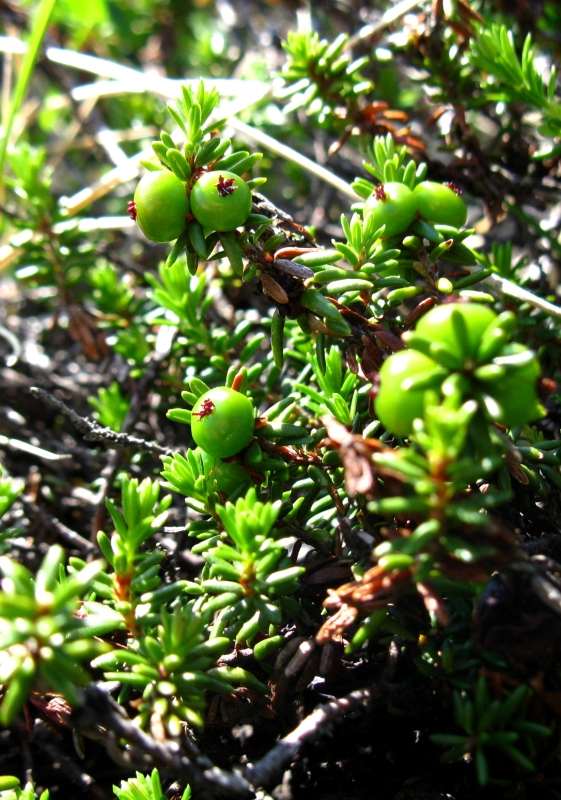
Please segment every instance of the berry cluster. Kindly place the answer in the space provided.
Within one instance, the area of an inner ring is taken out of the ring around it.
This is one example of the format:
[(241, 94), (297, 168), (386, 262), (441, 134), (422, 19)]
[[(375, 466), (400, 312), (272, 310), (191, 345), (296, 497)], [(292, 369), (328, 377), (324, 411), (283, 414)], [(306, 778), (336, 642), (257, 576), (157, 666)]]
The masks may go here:
[(156, 158), (140, 162), (149, 171), (139, 182), (132, 201), (127, 205), (130, 215), (148, 239), (158, 242), (175, 242), (165, 266), (170, 268), (184, 252), (190, 273), (195, 274), (200, 260), (207, 261), (216, 246), (220, 243), (235, 273), (241, 274), (243, 266), (235, 229), (247, 222), (252, 210), (252, 189), (262, 184), (265, 178), (243, 178), (261, 158), (263, 154), (232, 150), (230, 139), (222, 139), (218, 133), (225, 122), (212, 119), (219, 97), (217, 89), (207, 89), (202, 80), (196, 89), (190, 86), (183, 86), (175, 107), (168, 106), (171, 115), (183, 134), (184, 142), (180, 150), (167, 131), (160, 132), (160, 138), (151, 144)]
[(198, 446), (194, 453), (200, 465), (206, 483), (228, 496), (244, 487), (248, 488), (251, 483), (248, 471), (234, 461), (230, 462), (221, 460), (236, 455), (248, 445), (253, 435), (255, 424), (253, 403), (245, 394), (228, 387), (222, 386), (210, 389), (199, 396), (194, 405), (190, 415), (192, 437)]
[(537, 394), (537, 382), (540, 375), (539, 364), (533, 352), (518, 343), (508, 343), (515, 322), (514, 313), (506, 312), (498, 316), (488, 307), (475, 303), (439, 305), (423, 315), (414, 332), (404, 334), (402, 338), (409, 348), (396, 353), (387, 359), (380, 370), (380, 390), (375, 403), (376, 413), (387, 429), (400, 436), (407, 436), (413, 431), (415, 419), (423, 417), (427, 390), (436, 392), (440, 399), (459, 394), (461, 398), (475, 400), (481, 413), (489, 420), (510, 427), (527, 423), (545, 415)]
[(240, 177), (227, 171), (212, 171), (204, 173), (195, 181), (191, 188), (171, 172), (165, 171), (149, 172), (142, 178), (135, 191), (133, 212), (142, 231), (147, 238), (156, 242), (167, 242), (177, 239), (185, 229), (189, 214), (204, 227), (214, 230), (231, 231), (244, 223), (251, 211), (252, 201), (251, 192), (246, 182)]
[(400, 235), (419, 217), (433, 225), (438, 224), (451, 226), (458, 229), (465, 225), (467, 218), (467, 208), (456, 187), (451, 184), (441, 184), (430, 181), (422, 181), (413, 190), (403, 183), (397, 182), (381, 183), (366, 200), (364, 206), (364, 214), (373, 218), (375, 227), (379, 228), (385, 225), (384, 238)]

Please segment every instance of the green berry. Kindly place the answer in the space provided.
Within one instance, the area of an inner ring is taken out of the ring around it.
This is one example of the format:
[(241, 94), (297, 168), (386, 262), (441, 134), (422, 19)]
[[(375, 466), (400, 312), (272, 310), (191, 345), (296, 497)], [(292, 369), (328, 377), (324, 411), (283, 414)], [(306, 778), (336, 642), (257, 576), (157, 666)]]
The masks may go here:
[(464, 226), (467, 220), (467, 207), (464, 201), (454, 189), (446, 185), (430, 181), (424, 181), (416, 186), (413, 192), (418, 212), (425, 220), (433, 225), (437, 224), (448, 225), (459, 229)]
[(222, 232), (230, 231), (242, 225), (246, 220), (251, 211), (252, 205), (252, 199), (251, 192), (246, 182), (236, 174), (230, 172), (217, 170), (203, 174), (193, 185), (190, 196), (191, 210), (196, 219), (205, 227)]
[(191, 419), (191, 429), (193, 438), (197, 445), (207, 453), (218, 458), (225, 458), (235, 455), (248, 445), (252, 437), (255, 423), (253, 404), (247, 396), (227, 387), (217, 387), (201, 395), (193, 407)]
[(424, 399), (425, 389), (415, 389), (402, 384), (409, 378), (433, 371), (437, 366), (433, 360), (418, 351), (412, 350), (403, 350), (389, 357), (384, 363), (380, 371), (380, 389), (375, 402), (375, 410), (377, 418), (382, 422), (386, 429), (400, 436), (408, 436), (412, 431), (414, 419), (424, 416)]
[[(486, 406), (487, 412), (493, 420), (509, 427), (520, 425), (539, 419), (544, 416), (545, 412), (537, 394), (537, 383), (541, 373), (540, 366), (537, 357), (525, 358), (521, 365), (508, 365), (506, 374), (491, 383), (487, 386), (488, 395), (492, 398), (491, 402), (487, 401)], [(506, 362), (512, 357), (523, 354), (529, 356), (530, 352), (522, 345), (515, 342), (504, 347), (501, 355), (494, 360), (499, 365), (504, 357)]]
[(497, 318), (496, 314), (487, 306), (476, 303), (444, 304), (433, 308), (422, 317), (416, 327), (414, 334), (430, 342), (436, 342), (445, 345), (447, 350), (463, 362), (475, 358), (483, 333)]
[(185, 229), (186, 219), (189, 207), (185, 184), (172, 173), (167, 171), (158, 171), (149, 173), (142, 178), (135, 191), (134, 200), (136, 208), (136, 218), (142, 231), (147, 238), (156, 242), (167, 242), (177, 239)]
[(195, 454), (201, 457), (208, 490), (219, 491), (229, 496), (242, 487), (247, 488), (253, 483), (248, 473), (240, 464), (224, 462), (216, 456), (211, 455), (201, 448), (197, 448)]
[(373, 218), (375, 227), (378, 228), (385, 224), (384, 239), (403, 233), (412, 223), (416, 214), (416, 202), (413, 192), (404, 184), (396, 182), (388, 182), (377, 186), (372, 195), (366, 199), (364, 206), (364, 216)]

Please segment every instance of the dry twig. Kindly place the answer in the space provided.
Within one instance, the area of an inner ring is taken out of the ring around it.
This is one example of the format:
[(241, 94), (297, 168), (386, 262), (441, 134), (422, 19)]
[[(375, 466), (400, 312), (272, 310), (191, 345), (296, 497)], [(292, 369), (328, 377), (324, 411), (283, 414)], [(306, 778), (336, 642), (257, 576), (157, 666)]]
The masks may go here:
[[(217, 796), (228, 796), (238, 798), (249, 798), (255, 795), (248, 781), (237, 772), (228, 772), (214, 765), (209, 758), (201, 754), (197, 747), (185, 736), (181, 743), (184, 750), (189, 750), (188, 755), (181, 751), (181, 745), (177, 742), (160, 743), (144, 732), (131, 720), (124, 716), (121, 708), (98, 686), (92, 684), (85, 691), (86, 704), (74, 712), (72, 722), (82, 733), (98, 738), (98, 729), (101, 725), (106, 731), (119, 739), (124, 739), (129, 745), (129, 755), (137, 768), (145, 770), (147, 761), (154, 766), (172, 774), (174, 779), (190, 783), (196, 794), (202, 800), (213, 798)], [(135, 750), (140, 751), (135, 759)]]
[(69, 528), (38, 505), (25, 495), (21, 495), (19, 498), (28, 517), (39, 520), (43, 525), (57, 534), (60, 539), (68, 545), (86, 554), (92, 553), (97, 554), (99, 553), (97, 546), (93, 544), (76, 532)]
[(30, 392), (33, 396), (47, 403), (55, 408), (73, 423), (79, 432), (84, 434), (84, 440), (101, 442), (112, 448), (121, 448), (132, 447), (140, 450), (144, 450), (161, 455), (172, 455), (174, 451), (158, 444), (126, 433), (118, 433), (109, 428), (98, 425), (95, 421), (81, 416), (71, 409), (63, 402), (39, 387), (31, 387)]
[(297, 752), (304, 743), (310, 742), (329, 731), (329, 727), (350, 712), (365, 706), (371, 700), (376, 689), (373, 687), (354, 691), (345, 696), (318, 707), (295, 728), (290, 734), (278, 741), (272, 749), (254, 765), (249, 764), (245, 771), (246, 777), (250, 779), (254, 786), (268, 786), (281, 772), (285, 766), (293, 760)]

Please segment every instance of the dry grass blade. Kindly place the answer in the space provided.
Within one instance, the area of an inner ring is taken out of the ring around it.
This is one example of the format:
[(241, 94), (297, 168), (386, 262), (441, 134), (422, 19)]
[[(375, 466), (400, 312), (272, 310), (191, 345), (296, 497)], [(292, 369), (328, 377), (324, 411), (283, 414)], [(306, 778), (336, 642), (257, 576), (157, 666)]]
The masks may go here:
[(10, 113), (5, 125), (5, 134), (0, 146), (0, 188), (3, 184), (4, 163), (13, 125), (20, 109), (36, 62), (40, 47), (56, 0), (42, 0), (39, 6), (34, 20), (28, 47), (16, 85), (10, 108)]

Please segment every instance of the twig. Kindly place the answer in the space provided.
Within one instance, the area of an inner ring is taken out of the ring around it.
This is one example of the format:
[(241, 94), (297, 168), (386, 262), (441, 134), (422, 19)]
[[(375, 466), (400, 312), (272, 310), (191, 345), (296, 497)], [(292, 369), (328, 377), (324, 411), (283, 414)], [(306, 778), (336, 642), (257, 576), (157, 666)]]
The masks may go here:
[[(168, 356), (171, 350), (174, 338), (177, 333), (177, 328), (170, 326), (162, 326), (157, 336), (154, 350), (147, 362), (146, 370), (142, 376), (134, 385), (131, 400), (128, 411), (122, 426), (122, 431), (125, 435), (134, 426), (140, 415), (141, 410), (146, 401), (149, 394), (151, 385), (157, 375), (161, 365)], [(98, 492), (93, 502), (95, 507), (92, 529), (92, 536), (94, 540), (102, 526), (105, 512), (105, 498), (109, 489), (112, 485), (120, 463), (121, 453), (114, 449), (109, 455), (107, 464), (101, 473)], [(166, 454), (172, 455), (174, 451), (161, 448)]]
[(344, 697), (339, 698), (317, 708), (296, 727), (292, 732), (282, 739), (262, 758), (254, 765), (249, 764), (244, 771), (244, 775), (255, 786), (268, 786), (280, 773), (286, 764), (293, 760), (294, 756), (303, 744), (311, 741), (328, 732), (330, 726), (351, 711), (362, 707), (370, 701), (377, 690), (373, 687), (354, 691)]
[(376, 687), (358, 690), (317, 708), (288, 735), (274, 745), (272, 749), (254, 765), (247, 765), (242, 773), (236, 769), (230, 773), (214, 765), (210, 759), (202, 754), (194, 743), (185, 737), (181, 743), (186, 752), (181, 752), (179, 742), (160, 743), (143, 731), (124, 715), (123, 709), (103, 690), (95, 684), (91, 684), (85, 691), (86, 704), (73, 712), (72, 722), (79, 731), (92, 738), (98, 738), (99, 726), (128, 743), (128, 755), (133, 757), (135, 749), (141, 751), (136, 759), (132, 758), (136, 767), (146, 771), (149, 765), (170, 771), (174, 779), (188, 781), (201, 799), (224, 795), (239, 798), (255, 797), (255, 787), (265, 787), (271, 784), (293, 758), (301, 746), (329, 732), (330, 727), (350, 712), (365, 707), (380, 690)]
[(75, 764), (70, 757), (63, 752), (54, 739), (52, 730), (43, 720), (36, 722), (33, 732), (33, 740), (50, 758), (55, 765), (58, 764), (60, 769), (64, 772), (65, 776), (84, 791), (101, 800), (108, 800), (108, 795), (96, 782), (94, 778)]
[(512, 282), (495, 274), (486, 277), (485, 281), (501, 292), (523, 302), (525, 302), (543, 311), (547, 314), (561, 320), (561, 307), (547, 301)]
[(170, 771), (174, 779), (189, 782), (199, 798), (210, 798), (218, 796), (229, 796), (239, 798), (255, 797), (249, 782), (238, 773), (228, 772), (219, 768), (207, 757), (201, 754), (197, 747), (185, 737), (182, 741), (183, 746), (189, 749), (189, 757), (181, 752), (179, 742), (160, 743), (144, 732), (127, 717), (123, 716), (122, 709), (99, 687), (92, 683), (85, 691), (86, 705), (74, 712), (72, 721), (76, 728), (88, 736), (88, 730), (95, 729), (100, 725), (131, 745), (140, 749), (144, 758), (137, 766), (145, 772), (148, 759), (153, 766)]
[(6, 366), (10, 367), (16, 364), (20, 357), (21, 357), (22, 349), (21, 343), (14, 333), (2, 325), (0, 325), (0, 336), (8, 342), (12, 349), (12, 353), (5, 357)]
[[(60, 48), (49, 47), (46, 52), (47, 58), (51, 61), (115, 81), (120, 81), (127, 85), (129, 92), (142, 91), (154, 91), (170, 99), (181, 97), (181, 85), (190, 85), (196, 89), (200, 79), (172, 79), (153, 74), (145, 73), (109, 60), (86, 54)], [(255, 98), (259, 98), (268, 91), (268, 85), (260, 81), (254, 80), (207, 78), (204, 83), (218, 88), (222, 96), (244, 99), (245, 104), (255, 102)]]
[(56, 223), (52, 228), (53, 233), (57, 235), (66, 231), (74, 229), (82, 233), (88, 233), (92, 231), (105, 230), (122, 230), (135, 227), (135, 222), (128, 216), (115, 216), (89, 217), (68, 220), (61, 223)]
[(23, 720), (16, 720), (14, 727), (14, 736), (17, 742), (24, 772), (24, 778), (26, 783), (33, 782), (34, 763), (29, 740), (30, 734)]
[(19, 499), (22, 504), (25, 511), (31, 518), (40, 520), (45, 526), (53, 531), (64, 541), (71, 546), (85, 553), (99, 553), (98, 548), (86, 539), (76, 532), (72, 530), (39, 506), (26, 495), (21, 495)]
[(392, 4), (377, 23), (368, 24), (362, 27), (355, 35), (350, 38), (346, 44), (345, 49), (351, 49), (359, 43), (371, 38), (395, 22), (401, 17), (413, 10), (416, 6), (420, 4), (419, 0), (402, 0), (402, 2), (396, 4)]
[[(49, 149), (50, 154), (57, 155), (62, 151), (70, 150), (92, 149), (96, 144), (100, 144), (103, 140), (103, 133), (97, 133), (91, 134), (87, 133), (75, 138), (68, 147), (65, 143), (53, 144)], [(116, 142), (124, 142), (137, 141), (148, 137), (153, 138), (157, 137), (160, 131), (158, 127), (151, 125), (146, 125), (138, 128), (128, 129), (116, 129), (111, 131)]]
[(150, 158), (153, 152), (150, 148), (146, 148), (133, 156), (124, 163), (107, 172), (100, 178), (71, 197), (60, 199), (60, 205), (64, 210), (66, 215), (71, 216), (78, 214), (81, 210), (112, 191), (118, 186), (133, 180), (138, 177), (141, 160)]
[(63, 402), (39, 387), (31, 387), (29, 391), (35, 397), (54, 407), (73, 423), (80, 433), (84, 434), (84, 440), (102, 442), (113, 449), (131, 447), (163, 455), (173, 455), (173, 450), (160, 445), (126, 433), (119, 433), (109, 428), (101, 426), (89, 418), (80, 416)]
[(349, 184), (329, 170), (323, 167), (287, 145), (232, 116), (228, 121), (228, 126), (231, 127), (245, 139), (253, 141), (280, 156), (297, 164), (310, 173), (336, 188), (340, 193), (357, 202), (361, 199)]
[(292, 535), (301, 540), (305, 544), (314, 549), (318, 553), (324, 556), (331, 556), (332, 554), (329, 548), (309, 535), (305, 529), (290, 521), (283, 520), (283, 527), (287, 527)]
[(0, 446), (6, 446), (46, 460), (56, 461), (71, 458), (71, 454), (56, 454), (18, 439), (11, 438), (0, 434)]

